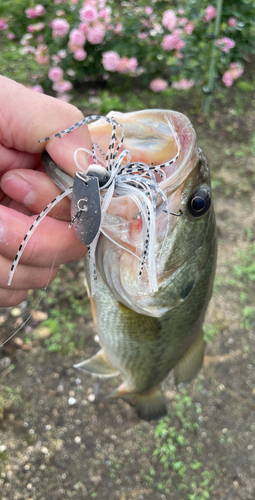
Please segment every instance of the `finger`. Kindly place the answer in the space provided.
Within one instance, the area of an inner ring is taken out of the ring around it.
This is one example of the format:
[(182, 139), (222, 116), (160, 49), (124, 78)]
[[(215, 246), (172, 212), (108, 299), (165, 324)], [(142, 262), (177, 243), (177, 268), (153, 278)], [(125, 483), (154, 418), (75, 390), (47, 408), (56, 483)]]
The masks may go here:
[(21, 303), (26, 297), (28, 293), (28, 290), (1, 290), (0, 288), (0, 301), (1, 307), (12, 307)]
[[(81, 259), (86, 253), (87, 247), (79, 242), (72, 227), (68, 230), (68, 223), (47, 217), (44, 218), (28, 242), (21, 257), (21, 262), (27, 264), (35, 266), (51, 267), (53, 263), (57, 265)], [(3, 228), (0, 246), (0, 254), (10, 259), (14, 258), (25, 235), (35, 220), (35, 216), (29, 217), (5, 207), (0, 207), (0, 218)]]
[(58, 267), (49, 268), (19, 264), (13, 278), (12, 282), (10, 286), (8, 286), (9, 273), (11, 268), (12, 262), (4, 256), (0, 256), (0, 266), (1, 270), (0, 281), (0, 289), (11, 290), (21, 290), (25, 291), (34, 288), (43, 288), (50, 284), (56, 276), (58, 271)]
[[(83, 118), (83, 114), (73, 105), (46, 95), (37, 93), (7, 78), (0, 76), (0, 85), (1, 89), (0, 98), (1, 119), (0, 130), (0, 143), (8, 149), (13, 148), (19, 151), (24, 151), (35, 154), (42, 152), (45, 148), (45, 143), (39, 143), (38, 140), (49, 136), (72, 125)], [(51, 140), (46, 146), (49, 153), (57, 164), (68, 171), (73, 171), (77, 170), (73, 158), (74, 151), (79, 147), (84, 147), (90, 150), (92, 146), (90, 136), (86, 125), (75, 130), (70, 134), (61, 139), (57, 138)], [(84, 153), (83, 159), (85, 168), (89, 165)]]
[[(40, 213), (60, 192), (59, 188), (55, 185), (45, 173), (38, 171), (22, 169), (23, 170), (15, 170), (7, 173), (2, 177), (1, 184), (2, 190), (16, 201), (28, 208), (32, 213)], [(55, 206), (49, 214), (50, 217), (54, 217), (58, 219), (70, 221), (70, 202), (68, 198), (64, 198), (60, 203)]]
[(33, 168), (37, 165), (40, 160), (40, 154), (33, 154), (25, 152), (14, 150), (16, 149), (9, 149), (5, 147), (0, 144), (0, 172), (3, 173), (11, 169), (28, 168)]

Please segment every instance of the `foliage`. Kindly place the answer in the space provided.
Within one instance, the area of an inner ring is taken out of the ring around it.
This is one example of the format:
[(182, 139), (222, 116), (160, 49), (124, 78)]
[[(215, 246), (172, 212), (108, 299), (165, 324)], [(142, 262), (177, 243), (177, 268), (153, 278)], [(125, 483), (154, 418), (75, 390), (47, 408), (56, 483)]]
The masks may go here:
[[(180, 452), (181, 448), (190, 449), (189, 447), (197, 441), (197, 431), (198, 429), (197, 416), (201, 415), (201, 408), (200, 404), (194, 405), (185, 388), (175, 396), (169, 416), (159, 421), (155, 430), (156, 448), (154, 452), (154, 458), (160, 458), (160, 462), (167, 472), (168, 480), (167, 484), (172, 483), (174, 479), (179, 478), (176, 485), (179, 491), (185, 491), (185, 498), (192, 500), (206, 500), (210, 498), (210, 493), (214, 487), (212, 481), (215, 477), (214, 471), (205, 470), (200, 459), (193, 456), (192, 461), (187, 450), (187, 460), (182, 461)], [(158, 489), (168, 491), (163, 482), (158, 484)], [(201, 450), (197, 446), (197, 456)]]
[[(228, 284), (233, 286), (239, 290), (240, 296), (240, 302), (245, 305), (242, 312), (243, 318), (242, 326), (248, 330), (255, 327), (255, 314), (254, 299), (253, 301), (255, 286), (254, 288), (255, 280), (255, 243), (251, 242), (248, 246), (245, 251), (240, 249), (237, 254), (238, 258), (238, 263), (234, 264), (232, 271), (232, 278), (228, 279)], [(247, 231), (247, 234), (251, 233), (251, 231)]]
[(206, 0), (184, 0), (181, 9), (177, 1), (162, 1), (132, 0), (120, 3), (113, 0), (44, 0), (41, 5), (29, 0), (2, 0), (0, 8), (0, 28), (6, 32), (8, 38), (15, 38), (21, 45), (21, 53), (27, 55), (33, 54), (38, 65), (38, 70), (34, 75), (35, 83), (42, 83), (45, 91), (52, 89), (65, 100), (70, 98), (69, 92), (74, 84), (94, 82), (111, 85), (117, 81), (120, 86), (128, 80), (131, 86), (134, 78), (138, 79), (140, 86), (151, 88), (155, 92), (163, 91), (170, 85), (178, 89), (190, 88), (194, 84), (204, 87), (207, 83), (212, 43), (216, 45), (216, 63), (218, 75), (222, 77), (225, 86), (231, 86), (234, 80), (242, 74), (243, 70), (240, 64), (251, 53), (255, 53), (255, 3), (249, 0), (224, 0), (223, 5), (220, 40), (214, 40), (214, 20), (218, 1), (214, 0), (210, 6)]

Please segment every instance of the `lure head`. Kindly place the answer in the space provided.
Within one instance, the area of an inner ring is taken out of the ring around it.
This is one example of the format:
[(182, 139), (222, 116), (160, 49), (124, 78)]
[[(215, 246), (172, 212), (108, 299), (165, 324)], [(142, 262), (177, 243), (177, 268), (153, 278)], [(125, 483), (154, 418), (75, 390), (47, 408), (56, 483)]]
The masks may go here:
[(110, 179), (110, 174), (103, 166), (95, 164), (89, 166), (87, 172), (86, 171), (87, 176), (92, 177), (96, 177), (98, 180), (99, 188), (103, 188), (108, 182)]

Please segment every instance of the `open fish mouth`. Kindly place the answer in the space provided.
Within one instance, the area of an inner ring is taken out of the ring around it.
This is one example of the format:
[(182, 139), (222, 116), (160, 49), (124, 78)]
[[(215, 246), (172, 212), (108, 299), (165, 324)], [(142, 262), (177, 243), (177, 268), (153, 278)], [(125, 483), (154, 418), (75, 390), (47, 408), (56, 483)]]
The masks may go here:
[[(167, 237), (174, 232), (179, 218), (186, 210), (187, 199), (182, 192), (187, 178), (191, 178), (199, 159), (199, 152), (196, 146), (196, 134), (188, 118), (178, 112), (161, 110), (146, 110), (141, 112), (125, 113), (112, 112), (106, 117), (92, 117), (88, 126), (93, 145), (94, 164), (103, 166), (115, 181), (114, 185), (106, 179), (100, 190), (106, 204), (102, 203), (103, 217), (101, 224), (101, 233), (114, 245), (123, 251), (118, 253), (127, 270), (125, 274), (136, 274), (137, 278), (137, 295), (152, 294), (158, 291), (158, 284), (162, 278), (170, 277), (176, 269), (176, 265), (166, 271), (162, 268), (162, 263)], [(62, 190), (73, 185), (73, 179), (52, 161), (45, 152), (42, 156), (42, 163), (47, 173)], [(95, 294), (95, 255), (98, 235), (90, 247), (90, 255), (91, 293)], [(108, 282), (117, 281), (106, 276), (106, 267), (101, 261), (105, 259), (98, 249), (98, 264), (102, 274)], [(75, 152), (74, 159), (78, 169), (82, 171), (78, 159), (82, 153), (82, 149)], [(122, 296), (122, 301), (130, 307), (130, 301)], [(79, 212), (76, 204), (71, 216)], [(86, 174), (94, 175), (90, 166)], [(80, 240), (79, 229), (75, 226), (77, 235)], [(115, 295), (119, 293), (115, 289)]]

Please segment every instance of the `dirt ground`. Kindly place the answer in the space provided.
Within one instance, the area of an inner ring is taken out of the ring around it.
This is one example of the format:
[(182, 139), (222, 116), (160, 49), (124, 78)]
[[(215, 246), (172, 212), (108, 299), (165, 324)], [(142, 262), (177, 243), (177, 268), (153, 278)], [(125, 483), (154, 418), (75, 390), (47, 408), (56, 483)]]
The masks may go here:
[[(206, 352), (203, 372), (180, 393), (175, 390), (171, 373), (164, 382), (163, 389), (169, 411), (168, 417), (161, 421), (148, 423), (138, 419), (129, 405), (120, 400), (94, 404), (94, 391), (104, 394), (118, 385), (116, 379), (101, 383), (72, 369), (72, 365), (90, 356), (98, 350), (83, 282), (84, 276), (82, 262), (65, 266), (43, 297), (37, 310), (16, 337), (0, 350), (0, 488), (2, 500), (61, 500), (65, 499), (148, 500), (255, 500), (255, 490), (255, 263), (255, 105), (254, 94), (238, 91), (225, 106), (216, 101), (210, 119), (195, 115), (189, 116), (197, 132), (199, 144), (208, 158), (211, 167), (213, 191), (219, 237), (219, 251), (214, 293), (207, 312), (205, 328)], [(31, 293), (26, 302), (15, 308), (0, 310), (1, 338), (6, 338), (25, 320), (36, 305), (40, 292)]]

